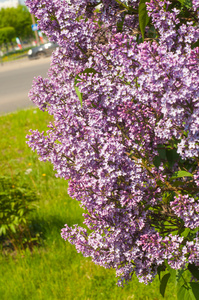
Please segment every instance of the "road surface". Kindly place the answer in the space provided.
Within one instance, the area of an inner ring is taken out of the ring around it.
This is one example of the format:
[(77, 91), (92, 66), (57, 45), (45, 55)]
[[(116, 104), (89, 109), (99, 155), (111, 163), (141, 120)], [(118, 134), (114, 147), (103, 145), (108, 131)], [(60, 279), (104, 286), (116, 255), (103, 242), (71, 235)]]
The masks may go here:
[(40, 75), (43, 77), (47, 77), (47, 71), (50, 66), (50, 58), (44, 58), (36, 60), (28, 60), (28, 57), (19, 61), (15, 61), (7, 63), (0, 65), (0, 115), (18, 110), (19, 109), (27, 108), (33, 106), (33, 103), (29, 100), (28, 95), (30, 89), (32, 85), (33, 78)]

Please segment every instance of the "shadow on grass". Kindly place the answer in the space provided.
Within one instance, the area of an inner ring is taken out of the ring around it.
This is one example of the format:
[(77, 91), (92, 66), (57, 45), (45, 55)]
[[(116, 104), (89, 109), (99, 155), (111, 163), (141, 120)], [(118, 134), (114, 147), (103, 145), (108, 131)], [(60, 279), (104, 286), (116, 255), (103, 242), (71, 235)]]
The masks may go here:
[(49, 236), (60, 235), (61, 233), (61, 229), (64, 228), (65, 223), (69, 226), (76, 224), (82, 225), (82, 217), (73, 218), (75, 217), (73, 215), (69, 218), (64, 218), (57, 215), (50, 215), (52, 216), (39, 217), (41, 216), (36, 216), (31, 219), (30, 230), (32, 232), (35, 234), (39, 234), (41, 239), (46, 240)]
[(47, 240), (51, 241), (53, 240), (57, 240), (57, 238), (61, 240), (61, 230), (67, 222), (70, 227), (74, 224), (81, 224), (82, 223), (80, 218), (73, 219), (71, 218), (65, 218), (55, 215), (47, 216), (43, 217), (36, 215), (30, 219), (26, 227), (18, 229), (15, 234), (12, 234), (12, 236), (0, 236), (0, 249), (2, 254), (9, 255), (14, 255), (20, 250), (24, 250), (28, 248), (31, 252), (35, 246), (39, 248), (40, 247), (44, 246), (44, 242)]

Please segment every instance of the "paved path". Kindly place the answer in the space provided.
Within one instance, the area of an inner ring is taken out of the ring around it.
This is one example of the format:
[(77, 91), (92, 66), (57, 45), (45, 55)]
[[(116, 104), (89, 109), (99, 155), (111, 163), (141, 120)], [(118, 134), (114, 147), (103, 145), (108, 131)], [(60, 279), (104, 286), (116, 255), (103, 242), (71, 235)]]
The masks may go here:
[(43, 77), (47, 77), (47, 71), (50, 66), (50, 58), (44, 58), (36, 60), (28, 60), (28, 58), (24, 58), (17, 61), (9, 62), (0, 65), (0, 115), (7, 113), (12, 112), (16, 110), (33, 106), (33, 103), (29, 100), (28, 95), (30, 89), (32, 85), (33, 78), (40, 75)]

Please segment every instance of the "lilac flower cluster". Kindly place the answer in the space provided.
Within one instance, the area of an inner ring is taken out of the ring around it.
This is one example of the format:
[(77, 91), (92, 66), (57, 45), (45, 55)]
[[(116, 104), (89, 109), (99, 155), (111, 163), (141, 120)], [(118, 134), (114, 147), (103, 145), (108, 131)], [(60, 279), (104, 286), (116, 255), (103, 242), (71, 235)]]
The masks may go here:
[[(121, 1), (109, 0), (98, 1), (94, 0), (26, 0), (27, 5), (39, 20), (39, 27), (50, 39), (59, 43), (60, 47), (54, 52), (48, 78), (35, 78), (32, 89), (29, 94), (30, 98), (41, 110), (45, 110), (54, 117), (54, 122), (50, 124), (47, 133), (34, 131), (28, 137), (30, 147), (38, 152), (40, 159), (52, 162), (57, 176), (70, 180), (68, 191), (71, 196), (79, 201), (85, 210), (85, 228), (76, 226), (69, 228), (66, 224), (62, 231), (62, 237), (76, 246), (78, 252), (91, 257), (94, 262), (107, 268), (115, 268), (120, 284), (129, 281), (135, 271), (140, 281), (147, 283), (152, 280), (157, 273), (157, 268), (167, 260), (169, 265), (175, 269), (181, 268), (188, 262), (197, 264), (199, 243), (195, 232), (194, 238), (185, 237), (180, 233), (187, 227), (191, 230), (198, 227), (199, 121), (199, 49), (192, 46), (199, 38), (198, 16), (199, 2), (194, 0), (190, 13), (193, 17), (193, 23), (189, 18), (182, 21), (180, 9), (170, 8), (171, 3), (165, 0), (159, 1), (151, 0), (147, 5), (147, 11), (151, 18), (151, 25), (156, 30), (156, 39), (150, 38), (151, 27), (146, 27), (146, 34), (149, 38), (140, 44), (138, 21), (138, 0)], [(183, 168), (192, 175), (192, 179), (185, 176), (178, 179), (173, 175)], [(169, 153), (176, 157), (174, 163), (170, 162)]]
[(198, 199), (190, 198), (189, 195), (180, 195), (177, 197), (173, 197), (176, 199), (175, 200), (171, 202), (171, 207), (172, 209), (178, 217), (180, 217), (184, 222), (185, 227), (187, 227), (191, 229), (195, 229), (195, 228), (199, 227), (199, 203)]

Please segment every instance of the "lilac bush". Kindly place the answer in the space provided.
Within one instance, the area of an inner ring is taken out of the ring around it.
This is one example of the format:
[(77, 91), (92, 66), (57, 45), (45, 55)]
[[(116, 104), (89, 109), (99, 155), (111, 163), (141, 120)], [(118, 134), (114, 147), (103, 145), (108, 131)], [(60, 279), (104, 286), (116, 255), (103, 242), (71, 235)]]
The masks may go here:
[(53, 116), (54, 120), (49, 126), (47, 133), (34, 131), (28, 137), (28, 145), (38, 153), (41, 160), (52, 162), (57, 176), (69, 180), (68, 194), (79, 201), (85, 210), (83, 228), (76, 225), (70, 228), (66, 224), (61, 234), (64, 239), (75, 245), (78, 252), (82, 252), (84, 256), (92, 258), (93, 262), (107, 268), (115, 268), (119, 286), (129, 281), (135, 272), (140, 282), (148, 283), (152, 281), (159, 270), (172, 269), (186, 269), (189, 263), (189, 270), (194, 270), (196, 279), (199, 265), (199, 246), (198, 235), (199, 213), (199, 43), (199, 28), (198, 23), (199, 1), (177, 1), (99, 0), (26, 0), (26, 3), (39, 20), (39, 27), (51, 40), (57, 42), (60, 47), (53, 53), (51, 65), (48, 74), (49, 78), (35, 78), (29, 97), (39, 108)]

